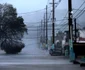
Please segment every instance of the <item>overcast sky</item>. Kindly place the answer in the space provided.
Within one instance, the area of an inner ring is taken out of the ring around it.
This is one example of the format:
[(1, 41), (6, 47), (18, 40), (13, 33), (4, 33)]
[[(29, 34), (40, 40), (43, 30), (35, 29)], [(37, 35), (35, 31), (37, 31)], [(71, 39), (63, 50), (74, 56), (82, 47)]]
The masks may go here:
[[(0, 0), (0, 3), (9, 3), (13, 5), (13, 6), (17, 8), (18, 13), (30, 12), (33, 11), (45, 8), (47, 4), (48, 4), (53, 1), (51, 0)], [(63, 8), (67, 8), (67, 0), (62, 0), (61, 5), (60, 4), (58, 8)], [(54, 0), (57, 2), (58, 2), (58, 0)], [(52, 5), (48, 5), (50, 6)], [(49, 1), (50, 2), (48, 2), (48, 1)], [(62, 6), (63, 6), (64, 7), (62, 7)]]
[[(52, 0), (0, 0), (0, 3), (9, 3), (12, 4), (13, 6), (17, 8), (18, 13), (30, 12), (30, 11), (35, 11), (36, 10), (42, 9), (45, 8), (45, 6), (46, 6), (47, 2), (48, 2), (48, 4), (53, 1)], [(67, 9), (67, 2), (68, 0), (61, 0), (61, 2), (60, 5), (58, 6), (59, 9), (64, 9), (64, 8)], [(80, 4), (82, 1), (84, 1), (84, 0), (73, 0), (74, 4), (75, 4), (75, 7), (78, 2)], [(57, 3), (59, 0), (55, 0)], [(48, 2), (49, 1), (49, 2)], [(50, 5), (49, 6), (50, 6)]]
[[(12, 4), (15, 8), (17, 8), (17, 11), (18, 13), (32, 12), (33, 11), (39, 10), (45, 8), (47, 4), (48, 6), (52, 6), (49, 3), (51, 3), (52, 2), (52, 0), (0, 0), (0, 3), (9, 3), (9, 4)], [(33, 17), (34, 19), (38, 17), (40, 18), (40, 15), (43, 15), (44, 14), (44, 12), (42, 14), (40, 14), (40, 12), (34, 14), (31, 14), (31, 16), (29, 16), (27, 14), (23, 16), (24, 17), (25, 22), (30, 22), (26, 20), (30, 19), (31, 22), (33, 20)], [(68, 9), (68, 0), (61, 0), (61, 2), (56, 9)], [(84, 0), (72, 0), (73, 1), (73, 8), (76, 8), (77, 9), (82, 4)], [(55, 0), (55, 2), (58, 2), (59, 0)], [(65, 14), (60, 16), (64, 16)], [(67, 11), (66, 11), (67, 12)], [(37, 14), (37, 15), (36, 14)], [(34, 17), (35, 16), (35, 17)], [(42, 17), (41, 17), (42, 18)], [(31, 18), (32, 18), (32, 19)], [(37, 19), (36, 20), (37, 20)]]
[(13, 5), (13, 6), (17, 8), (18, 13), (21, 13), (33, 11), (45, 8), (46, 4), (48, 0), (0, 0), (0, 3), (9, 3)]

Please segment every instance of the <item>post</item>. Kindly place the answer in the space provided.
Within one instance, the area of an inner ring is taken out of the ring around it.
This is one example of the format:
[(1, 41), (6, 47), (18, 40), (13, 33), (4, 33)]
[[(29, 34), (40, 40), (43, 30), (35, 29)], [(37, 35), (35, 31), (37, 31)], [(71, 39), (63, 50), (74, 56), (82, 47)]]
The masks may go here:
[(54, 2), (49, 4), (52, 4), (53, 9), (52, 10), (52, 48), (50, 49), (54, 49), (55, 47), (54, 48), (55, 38), (55, 23), (54, 25), (55, 19), (55, 3), (56, 5), (55, 0), (51, 0)]
[(48, 15), (47, 10), (47, 4), (46, 6), (46, 48), (48, 48), (48, 20), (47, 13)]
[(75, 29), (75, 38), (74, 42), (76, 43), (76, 37), (77, 39), (76, 31), (77, 33), (76, 24), (76, 18), (74, 19)]
[(37, 44), (38, 42), (38, 25), (37, 27)]
[(54, 11), (55, 7), (54, 9), (55, 5), (54, 2), (55, 4), (54, 0), (53, 1), (53, 14), (52, 25), (52, 29), (53, 41), (53, 45), (55, 41), (55, 27), (54, 23), (55, 19), (55, 9)]
[(46, 27), (45, 20), (45, 15), (44, 13), (44, 43), (46, 43), (46, 42), (45, 38), (46, 40), (45, 35), (46, 35), (45, 32), (46, 29), (45, 28)]
[(42, 19), (41, 22), (41, 28), (40, 35), (41, 33), (40, 37), (41, 35), (40, 40), (40, 48), (42, 48), (43, 40), (43, 34), (42, 23)]
[(69, 48), (70, 52), (70, 61), (74, 61), (75, 59), (75, 55), (73, 51), (73, 39), (72, 41), (73, 37), (72, 38), (73, 34), (73, 30), (72, 19), (73, 15), (72, 17), (72, 0), (68, 0), (68, 10), (69, 14), (68, 12), (68, 18), (69, 30), (69, 44), (70, 50)]
[(41, 21), (41, 45), (42, 43), (42, 19)]

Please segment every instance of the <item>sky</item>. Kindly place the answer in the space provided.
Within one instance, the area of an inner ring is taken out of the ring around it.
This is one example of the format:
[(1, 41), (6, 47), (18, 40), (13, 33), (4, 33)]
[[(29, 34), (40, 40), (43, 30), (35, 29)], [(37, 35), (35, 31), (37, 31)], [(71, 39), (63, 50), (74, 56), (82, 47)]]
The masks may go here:
[[(52, 0), (0, 0), (0, 3), (9, 3), (13, 5), (13, 6), (17, 8), (18, 13), (21, 13), (34, 11), (42, 9), (46, 7), (46, 5), (52, 6), (50, 5), (52, 4), (48, 4), (52, 2)], [(60, 4), (58, 8), (60, 8), (63, 9), (61, 8), (67, 8), (67, 0), (62, 1), (64, 0), (62, 0), (61, 5)], [(60, 0), (55, 0), (55, 2), (58, 2)], [(63, 7), (62, 6), (63, 4)]]
[[(29, 12), (41, 9), (45, 8), (46, 6), (47, 5), (53, 1), (51, 0), (0, 0), (0, 3), (9, 3), (13, 5), (13, 6), (17, 8), (19, 14), (20, 13)], [(67, 9), (68, 3), (67, 1), (69, 0), (61, 0), (61, 2), (58, 7), (58, 9)], [(81, 4), (81, 2), (85, 1), (83, 0), (72, 0), (74, 5), (75, 5), (76, 8), (78, 5), (78, 3)], [(55, 0), (56, 4), (59, 0)], [(50, 4), (49, 6), (51, 6)]]
[[(45, 12), (45, 10), (37, 12), (35, 12), (33, 11), (41, 10), (45, 8), (47, 4), (50, 8), (51, 7), (50, 9), (52, 10), (52, 5), (48, 3), (52, 3), (52, 0), (0, 0), (0, 3), (4, 4), (2, 3), (7, 3), (11, 4), (16, 8), (19, 15), (22, 16), (23, 16), (25, 22), (33, 22), (31, 21), (35, 22), (39, 22), (42, 18), (43, 20), (43, 16)], [(68, 9), (68, 0), (61, 0), (61, 2), (56, 9), (56, 12), (58, 13), (56, 13), (58, 17), (57, 16), (58, 20), (63, 18), (67, 11), (66, 9)], [(82, 3), (84, 0), (72, 0), (73, 8), (77, 9)], [(33, 12), (35, 13), (22, 14), (22, 13), (26, 13), (27, 12)], [(55, 0), (56, 4), (59, 0)], [(63, 10), (65, 11), (62, 11)], [(48, 14), (49, 16), (49, 13)]]
[(13, 6), (17, 8), (18, 13), (31, 12), (32, 11), (39, 10), (45, 8), (47, 1), (48, 0), (0, 0), (0, 3), (9, 3), (13, 5)]

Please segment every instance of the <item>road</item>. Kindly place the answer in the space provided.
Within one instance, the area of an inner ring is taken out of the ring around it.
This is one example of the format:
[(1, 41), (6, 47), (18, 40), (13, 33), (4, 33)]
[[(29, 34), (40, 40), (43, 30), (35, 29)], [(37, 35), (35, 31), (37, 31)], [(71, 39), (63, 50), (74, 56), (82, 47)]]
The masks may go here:
[(21, 53), (14, 55), (7, 55), (3, 52), (0, 53), (0, 70), (30, 70), (28, 69), (33, 70), (69, 70), (67, 69), (72, 70), (85, 70), (85, 68), (83, 67), (78, 66), (80, 65), (75, 65), (70, 62), (69, 59), (63, 56), (50, 56), (47, 50), (43, 50), (40, 48), (39, 47), (37, 43), (36, 39), (23, 39), (24, 43), (25, 43), (25, 47), (22, 51)]

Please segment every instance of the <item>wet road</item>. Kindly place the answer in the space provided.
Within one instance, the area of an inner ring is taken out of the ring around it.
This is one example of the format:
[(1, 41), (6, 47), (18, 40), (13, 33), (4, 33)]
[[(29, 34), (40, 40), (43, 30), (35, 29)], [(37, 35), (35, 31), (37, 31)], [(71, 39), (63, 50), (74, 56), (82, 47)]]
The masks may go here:
[(5, 66), (1, 67), (0, 66), (0, 70), (85, 70), (85, 68), (83, 67), (81, 67), (77, 65), (65, 65), (61, 64), (63, 65), (19, 65), (7, 66), (3, 67)]
[(0, 70), (30, 70), (28, 69), (33, 70), (69, 70), (67, 69), (72, 70), (85, 70), (85, 68), (81, 67), (79, 66), (81, 65), (75, 65), (70, 62), (69, 59), (63, 56), (51, 56), (49, 55), (47, 50), (43, 50), (40, 48), (39, 47), (37, 43), (36, 39), (30, 39), (32, 40), (24, 39), (23, 39), (25, 43), (25, 48), (23, 49), (21, 53), (14, 55), (6, 55), (6, 54), (2, 52), (1, 54), (0, 52)]
[(29, 44), (27, 39), (24, 39), (25, 44), (25, 48), (23, 49), (21, 53), (14, 55), (7, 55), (4, 53), (0, 55), (0, 65), (4, 65), (9, 64), (7, 65), (14, 64), (19, 64), (17, 65), (22, 64), (29, 64), (33, 65), (40, 64), (71, 64), (68, 59), (67, 59), (62, 56), (63, 57), (57, 56), (59, 57), (54, 56), (50, 56), (47, 50), (42, 50), (42, 49), (38, 47), (37, 42), (36, 40), (31, 40), (31, 43), (34, 43), (32, 44), (31, 45), (29, 41)]
[(22, 51), (21, 53), (23, 54), (32, 55), (45, 55), (43, 56), (48, 55), (48, 51), (44, 50), (43, 51), (37, 43), (37, 39), (23, 39), (24, 44), (25, 42), (25, 47)]

